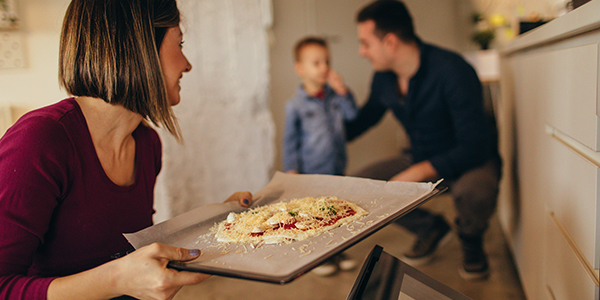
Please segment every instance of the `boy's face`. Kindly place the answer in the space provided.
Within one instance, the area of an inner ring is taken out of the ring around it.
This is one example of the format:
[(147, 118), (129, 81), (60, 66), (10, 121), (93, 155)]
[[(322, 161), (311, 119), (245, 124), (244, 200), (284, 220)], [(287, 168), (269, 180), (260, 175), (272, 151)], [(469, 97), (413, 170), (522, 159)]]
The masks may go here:
[(312, 84), (321, 86), (326, 83), (329, 71), (329, 56), (327, 48), (317, 44), (310, 44), (305, 46), (300, 50), (299, 59), (295, 64), (295, 70), (299, 77), (303, 79), (303, 81), (308, 81)]

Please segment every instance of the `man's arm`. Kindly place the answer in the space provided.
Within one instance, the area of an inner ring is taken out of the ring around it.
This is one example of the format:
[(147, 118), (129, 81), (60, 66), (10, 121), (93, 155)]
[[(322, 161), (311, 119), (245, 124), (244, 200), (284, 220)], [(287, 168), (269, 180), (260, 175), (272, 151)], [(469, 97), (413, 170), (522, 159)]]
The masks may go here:
[(299, 161), (300, 157), (299, 152), (301, 135), (300, 134), (300, 121), (297, 112), (289, 102), (286, 106), (286, 111), (284, 132), (283, 139), (283, 158), (284, 172), (299, 172)]
[(475, 72), (466, 62), (460, 66), (452, 76), (447, 76), (444, 91), (445, 102), (453, 121), (453, 128), (456, 141), (456, 146), (444, 153), (431, 157), (429, 161), (442, 178), (453, 178), (478, 165), (484, 163), (491, 153), (491, 144), (492, 135), (483, 109), (482, 86)]
[(429, 161), (423, 161), (413, 165), (400, 173), (391, 178), (390, 181), (398, 181), (417, 182), (421, 182), (434, 180), (439, 177), (438, 173)]
[(328, 85), (333, 91), (335, 95), (333, 100), (339, 104), (343, 112), (344, 120), (351, 120), (355, 118), (357, 114), (358, 110), (352, 92), (347, 88), (339, 74), (333, 70), (330, 70), (328, 77)]
[(359, 110), (355, 119), (351, 120), (345, 122), (346, 134), (346, 140), (351, 141), (379, 122), (387, 110), (387, 108), (380, 101), (377, 96), (379, 91), (378, 82), (378, 73), (373, 77), (373, 82), (371, 86), (371, 92), (367, 103), (361, 108)]

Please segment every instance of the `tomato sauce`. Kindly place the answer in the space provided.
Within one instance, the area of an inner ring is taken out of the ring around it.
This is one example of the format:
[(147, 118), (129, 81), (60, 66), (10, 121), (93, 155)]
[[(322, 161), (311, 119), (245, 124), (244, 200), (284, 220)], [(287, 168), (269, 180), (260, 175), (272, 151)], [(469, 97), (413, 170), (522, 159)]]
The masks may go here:
[[(324, 227), (329, 226), (334, 224), (341, 219), (352, 216), (356, 214), (356, 211), (350, 208), (343, 215), (339, 215), (326, 222), (321, 224), (323, 228)], [(310, 228), (300, 229), (295, 226), (296, 222), (292, 222), (294, 223), (279, 225), (275, 225), (275, 227), (273, 227), (273, 230), (279, 230), (277, 229), (282, 228), (285, 230), (290, 230), (294, 229), (304, 231), (308, 230)], [(253, 237), (257, 237), (261, 236), (265, 233), (263, 232), (259, 233), (251, 233), (249, 234)], [(321, 221), (324, 219), (316, 217)], [(226, 224), (226, 228), (229, 229), (228, 224)]]

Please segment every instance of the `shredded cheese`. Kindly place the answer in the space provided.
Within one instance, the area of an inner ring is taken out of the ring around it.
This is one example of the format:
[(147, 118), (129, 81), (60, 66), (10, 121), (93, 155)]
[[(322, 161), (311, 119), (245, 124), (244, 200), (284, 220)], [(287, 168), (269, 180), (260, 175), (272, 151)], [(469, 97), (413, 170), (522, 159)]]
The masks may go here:
[(264, 244), (275, 244), (288, 243), (305, 239), (309, 237), (315, 236), (334, 228), (354, 221), (368, 214), (366, 210), (348, 201), (333, 197), (320, 197), (316, 198), (306, 197), (307, 198), (294, 199), (287, 203), (282, 202), (254, 208), (238, 214), (230, 213), (225, 221), (216, 224), (213, 230), (218, 241), (225, 243), (249, 243), (252, 248), (257, 248)]

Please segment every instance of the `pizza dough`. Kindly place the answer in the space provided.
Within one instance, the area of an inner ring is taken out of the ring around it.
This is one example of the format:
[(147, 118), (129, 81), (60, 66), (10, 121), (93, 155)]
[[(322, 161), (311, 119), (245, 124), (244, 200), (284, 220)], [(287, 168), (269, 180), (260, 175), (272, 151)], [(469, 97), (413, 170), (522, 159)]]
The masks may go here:
[(368, 215), (368, 212), (351, 202), (334, 197), (325, 196), (316, 198), (310, 197), (294, 199), (287, 203), (283, 202), (257, 207), (238, 214), (230, 213), (226, 220), (219, 223), (213, 228), (217, 241), (225, 243), (248, 243), (255, 247), (264, 244), (279, 244), (303, 240), (348, 223)]

